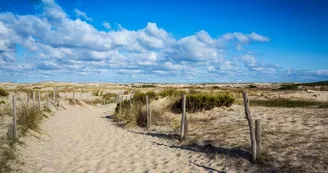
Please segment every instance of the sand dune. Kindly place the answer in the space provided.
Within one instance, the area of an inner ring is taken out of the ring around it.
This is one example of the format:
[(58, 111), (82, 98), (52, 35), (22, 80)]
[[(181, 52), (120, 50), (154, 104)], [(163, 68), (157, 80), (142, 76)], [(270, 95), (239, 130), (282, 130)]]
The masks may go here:
[(107, 108), (70, 107), (66, 110), (56, 112), (54, 116), (44, 121), (42, 125), (43, 134), (38, 139), (34, 137), (29, 137), (24, 139), (26, 145), (21, 151), (25, 164), (22, 168), (23, 172), (127, 172), (225, 172), (235, 172), (224, 167), (220, 160), (207, 158), (205, 154), (191, 151), (168, 147), (170, 141), (156, 137), (134, 133), (116, 126), (108, 117), (114, 110), (114, 104)]

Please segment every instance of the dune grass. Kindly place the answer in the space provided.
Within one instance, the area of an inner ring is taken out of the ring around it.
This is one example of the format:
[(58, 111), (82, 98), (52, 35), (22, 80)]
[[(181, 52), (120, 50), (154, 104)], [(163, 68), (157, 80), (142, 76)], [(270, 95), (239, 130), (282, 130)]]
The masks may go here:
[(262, 100), (250, 100), (249, 102), (250, 106), (255, 106), (274, 107), (283, 107), (287, 108), (308, 107), (327, 108), (328, 108), (328, 103), (326, 102), (315, 101), (301, 100), (293, 100), (280, 98), (280, 99)]
[[(229, 107), (234, 103), (235, 99), (232, 95), (227, 93), (223, 94), (215, 94), (203, 93), (201, 94), (191, 94), (186, 96), (186, 111), (192, 113), (201, 111), (206, 110), (210, 110), (214, 108), (215, 107), (219, 107), (224, 106)], [(171, 111), (177, 113), (181, 113), (182, 111), (182, 98), (181, 98), (176, 101), (172, 104)]]
[[(21, 136), (26, 136), (28, 131), (32, 130), (40, 134), (39, 124), (41, 123), (42, 119), (47, 117), (51, 110), (47, 108), (42, 109), (42, 110), (37, 107), (35, 107), (22, 103), (17, 105), (16, 112), (17, 110), (17, 134), (16, 139), (8, 139), (7, 136), (0, 136), (0, 173), (14, 172), (19, 171), (12, 167), (12, 163), (16, 163), (20, 164), (17, 153), (16, 144), (21, 144), (23, 143), (19, 140)], [(12, 116), (12, 106), (8, 105), (0, 110), (0, 115), (2, 119), (5, 116)]]
[(1, 88), (0, 89), (0, 96), (8, 96), (9, 94), (5, 89)]

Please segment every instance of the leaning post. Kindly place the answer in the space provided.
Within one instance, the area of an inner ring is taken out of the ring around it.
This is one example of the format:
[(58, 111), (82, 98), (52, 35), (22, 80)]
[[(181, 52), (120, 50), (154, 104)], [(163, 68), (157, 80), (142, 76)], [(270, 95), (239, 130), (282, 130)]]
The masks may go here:
[(251, 161), (254, 162), (256, 161), (256, 140), (254, 130), (252, 123), (252, 116), (249, 109), (249, 103), (248, 96), (247, 92), (243, 92), (244, 106), (245, 112), (249, 127), (250, 133), (251, 142), (252, 148), (252, 152)]

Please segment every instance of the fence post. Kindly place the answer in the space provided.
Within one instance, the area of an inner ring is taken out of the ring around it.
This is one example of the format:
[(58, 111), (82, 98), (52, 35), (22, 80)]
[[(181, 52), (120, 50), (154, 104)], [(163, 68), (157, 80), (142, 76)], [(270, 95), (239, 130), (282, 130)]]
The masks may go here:
[(41, 102), (40, 95), (40, 91), (38, 91), (38, 99), (39, 109), (41, 109)]
[(74, 95), (76, 94), (73, 92), (73, 101), (75, 99)]
[(249, 103), (248, 96), (247, 92), (243, 92), (244, 105), (246, 117), (247, 118), (249, 127), (251, 140), (252, 150), (252, 156), (251, 161), (254, 162), (256, 161), (256, 142), (255, 135), (252, 123), (252, 118), (249, 108)]
[(16, 138), (16, 98), (14, 94), (13, 96), (12, 102), (13, 106), (13, 124), (11, 129), (9, 126), (9, 130), (11, 130), (11, 132), (9, 134), (13, 136), (9, 136), (9, 138), (14, 139)]
[(183, 94), (182, 99), (182, 115), (181, 119), (180, 134), (180, 140), (182, 141), (185, 137), (187, 133), (187, 127), (188, 125), (186, 121), (187, 121), (186, 114), (186, 96), (187, 95)]
[(29, 103), (30, 98), (29, 100), (30, 97), (30, 93), (27, 93), (27, 106)]
[(256, 142), (256, 146), (257, 152), (256, 150), (257, 156), (257, 158), (260, 158), (261, 156), (261, 121), (260, 119), (256, 119), (255, 122), (255, 130)]
[(53, 93), (53, 99), (55, 105), (56, 102), (56, 94), (55, 87)]
[(48, 90), (46, 90), (46, 98), (47, 102), (46, 105), (48, 109), (49, 107), (49, 101)]
[(35, 105), (35, 91), (33, 91), (33, 108)]
[(120, 115), (121, 113), (121, 97), (119, 95), (119, 107), (120, 105), (119, 110)]
[(149, 99), (147, 94), (146, 97), (146, 108), (147, 122), (147, 130), (150, 126), (150, 120), (149, 109), (149, 105), (148, 101)]

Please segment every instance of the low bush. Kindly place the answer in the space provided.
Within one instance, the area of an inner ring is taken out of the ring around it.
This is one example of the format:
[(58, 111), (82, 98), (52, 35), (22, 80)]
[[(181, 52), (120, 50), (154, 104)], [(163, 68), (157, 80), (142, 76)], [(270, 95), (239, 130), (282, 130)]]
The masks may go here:
[(256, 85), (251, 84), (247, 86), (249, 87), (247, 88), (257, 88), (257, 86)]
[[(146, 95), (148, 95), (149, 103), (153, 100), (157, 98), (156, 94), (154, 91), (150, 91), (145, 93), (141, 92), (136, 92), (133, 96), (132, 101), (131, 99), (132, 104), (132, 108), (129, 100), (125, 100), (117, 104), (115, 111), (114, 119), (122, 122), (126, 125), (131, 126), (136, 126), (145, 127), (147, 124), (147, 116), (145, 108), (146, 102)], [(154, 115), (154, 119), (156, 119), (157, 115)]]
[(0, 89), (0, 96), (8, 96), (9, 94), (5, 89), (1, 88)]
[[(17, 122), (19, 126), (21, 134), (21, 135), (25, 135), (28, 130), (32, 130), (38, 132), (39, 132), (39, 125), (41, 121), (45, 116), (45, 115), (42, 110), (37, 107), (28, 106), (28, 105), (23, 104), (19, 107), (17, 107)], [(49, 111), (48, 109), (47, 112)]]
[(0, 104), (5, 104), (5, 102), (6, 101), (2, 100), (1, 99)]
[(99, 90), (96, 90), (92, 91), (92, 93), (93, 96), (97, 96), (101, 95), (101, 91)]
[(111, 99), (113, 96), (115, 99), (116, 95), (117, 94), (111, 93), (105, 93), (105, 95), (104, 93), (102, 97), (105, 99)]
[[(192, 94), (186, 96), (186, 111), (191, 113), (206, 110), (210, 110), (216, 107), (224, 106), (229, 107), (234, 103), (235, 99), (231, 94)], [(181, 113), (182, 111), (182, 98), (180, 98), (171, 105), (171, 111), (177, 113)]]
[(294, 90), (298, 89), (298, 85), (296, 84), (285, 84), (281, 85), (279, 89), (282, 90)]
[(280, 99), (262, 100), (250, 100), (249, 102), (250, 106), (254, 106), (273, 107), (284, 107), (288, 108), (301, 107), (315, 107), (324, 108), (328, 108), (328, 103), (326, 102), (315, 101), (299, 100), (292, 100), (280, 98)]
[(168, 97), (174, 96), (178, 96), (182, 94), (186, 94), (186, 92), (184, 91), (180, 91), (175, 88), (165, 88), (164, 90), (159, 93), (159, 94), (161, 97), (165, 97), (170, 96)]

